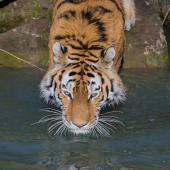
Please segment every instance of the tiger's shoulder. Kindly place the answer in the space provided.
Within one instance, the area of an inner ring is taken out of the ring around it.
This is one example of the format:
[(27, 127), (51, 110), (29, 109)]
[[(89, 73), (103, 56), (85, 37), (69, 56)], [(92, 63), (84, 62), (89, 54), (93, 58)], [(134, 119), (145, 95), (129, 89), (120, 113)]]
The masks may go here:
[[(52, 50), (54, 42), (59, 41), (63, 47), (67, 47), (68, 51), (67, 52), (86, 56), (86, 55), (91, 57), (90, 60), (97, 62), (101, 56), (101, 52), (111, 46), (114, 46), (116, 52), (115, 63), (119, 63), (122, 55), (124, 51), (124, 42), (125, 38), (124, 33), (124, 29), (130, 29), (129, 27), (134, 24), (135, 20), (133, 17), (134, 14), (135, 16), (134, 7), (132, 11), (130, 7), (134, 6), (133, 0), (59, 0), (56, 4), (53, 11), (53, 19), (51, 28), (50, 33), (49, 43), (50, 53), (50, 63), (54, 63), (53, 62), (54, 55)], [(87, 54), (81, 54), (81, 50), (85, 50)]]

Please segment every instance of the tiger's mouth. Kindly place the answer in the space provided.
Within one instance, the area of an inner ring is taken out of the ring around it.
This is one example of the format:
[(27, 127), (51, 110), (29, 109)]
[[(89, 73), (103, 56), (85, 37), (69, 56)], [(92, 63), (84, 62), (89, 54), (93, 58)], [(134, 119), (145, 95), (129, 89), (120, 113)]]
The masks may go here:
[(94, 122), (90, 122), (90, 121), (86, 123), (82, 124), (78, 124), (80, 125), (74, 123), (72, 120), (70, 121), (69, 122), (65, 116), (65, 114), (62, 115), (63, 125), (69, 130), (67, 131), (75, 135), (83, 134), (84, 135), (89, 134), (95, 127), (95, 126), (98, 122), (98, 118), (94, 120), (92, 121)]
[(77, 128), (72, 128), (70, 129), (71, 133), (77, 135), (81, 134), (85, 135), (90, 133), (91, 129), (92, 128), (79, 128), (75, 127)]
[(80, 135), (88, 135), (96, 137), (107, 136), (111, 136), (111, 133), (117, 130), (117, 126), (124, 126), (124, 124), (116, 117), (111, 114), (116, 113), (123, 113), (119, 111), (117, 111), (107, 112), (103, 114), (98, 115), (97, 119), (94, 122), (86, 124), (85, 126), (79, 127), (75, 125), (71, 122), (68, 122), (65, 118), (65, 117), (61, 111), (49, 108), (45, 109), (42, 109), (42, 111), (50, 113), (49, 115), (45, 116), (39, 120), (36, 124), (43, 123), (49, 123), (48, 132), (50, 135), (55, 136), (66, 136), (67, 134)]
[(93, 122), (89, 122), (85, 124), (83, 124), (79, 126), (71, 121), (69, 123), (66, 119), (65, 116), (62, 116), (63, 124), (68, 130), (70, 132), (75, 135), (84, 134), (82, 135), (89, 134), (93, 131), (93, 130), (97, 124), (98, 123), (98, 119), (97, 117), (94, 121), (93, 119)]

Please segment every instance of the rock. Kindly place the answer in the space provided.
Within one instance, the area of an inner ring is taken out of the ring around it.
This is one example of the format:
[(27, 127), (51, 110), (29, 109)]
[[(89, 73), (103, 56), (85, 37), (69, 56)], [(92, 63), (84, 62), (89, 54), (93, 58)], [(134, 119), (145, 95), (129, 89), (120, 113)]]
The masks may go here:
[[(48, 37), (51, 19), (52, 10), (55, 0), (17, 0), (0, 10), (0, 49), (8, 51), (37, 65), (42, 66), (47, 66), (48, 62)], [(135, 26), (130, 32), (126, 32), (127, 39), (126, 44), (125, 61), (124, 68), (143, 68), (150, 67), (148, 68), (159, 67), (166, 67), (169, 61), (166, 44), (165, 38), (162, 27), (162, 24), (156, 8), (155, 7), (152, 2), (154, 0), (149, 0), (143, 1), (139, 0), (135, 0), (137, 9), (137, 21)], [(23, 63), (16, 61), (16, 64), (12, 58), (13, 57), (8, 56), (0, 51), (0, 65), (9, 66), (12, 62), (11, 66), (17, 65), (21, 66)], [(22, 66), (26, 66), (25, 64)]]
[(169, 62), (169, 58), (168, 57), (166, 41), (163, 30), (161, 21), (157, 11), (154, 5), (149, 0), (147, 1), (136, 0), (136, 5), (137, 21), (135, 26), (131, 31), (126, 33), (127, 38), (126, 47), (126, 55), (124, 68), (141, 68), (150, 67), (148, 68), (157, 67), (166, 67)]
[(20, 25), (28, 23), (33, 20), (42, 18), (46, 18), (50, 19), (51, 17), (51, 15), (53, 3), (56, 0), (18, 0), (14, 2), (9, 4), (9, 5), (0, 10), (0, 32), (4, 32), (9, 30)]
[[(7, 51), (19, 57), (38, 65), (47, 65), (48, 57), (48, 46), (47, 48), (48, 40), (48, 31), (49, 33), (50, 24), (49, 20), (45, 19), (37, 19), (39, 20), (34, 20), (27, 24), (17, 27), (6, 32), (0, 34), (0, 49), (6, 50)], [(1, 53), (0, 58), (0, 64), (2, 65), (6, 65), (5, 60), (5, 59)], [(14, 58), (9, 56), (6, 59), (9, 67), (10, 59), (13, 63)], [(25, 66), (24, 62), (23, 65)], [(17, 60), (16, 63), (18, 62)]]

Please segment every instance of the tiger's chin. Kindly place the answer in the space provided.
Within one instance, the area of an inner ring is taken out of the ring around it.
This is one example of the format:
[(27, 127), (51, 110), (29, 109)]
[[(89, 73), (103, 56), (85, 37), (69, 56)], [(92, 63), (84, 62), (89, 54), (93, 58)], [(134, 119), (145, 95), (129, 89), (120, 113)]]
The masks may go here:
[(68, 123), (65, 119), (63, 119), (63, 123), (71, 134), (76, 135), (86, 135), (91, 133), (93, 128), (95, 128), (95, 126), (97, 123), (97, 121), (95, 121), (95, 122), (91, 124), (89, 123), (86, 125), (82, 127), (78, 127), (72, 123)]
[(89, 129), (70, 129), (70, 132), (75, 135), (86, 135), (90, 133), (92, 131)]

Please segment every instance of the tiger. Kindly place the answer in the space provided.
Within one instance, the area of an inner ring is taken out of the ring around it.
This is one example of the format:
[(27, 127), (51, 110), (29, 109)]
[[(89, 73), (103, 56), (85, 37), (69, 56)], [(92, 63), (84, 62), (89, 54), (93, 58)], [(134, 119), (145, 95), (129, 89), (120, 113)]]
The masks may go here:
[[(51, 129), (56, 129), (56, 133), (62, 131), (66, 130), (76, 135), (81, 134), (88, 134), (95, 130), (99, 132), (108, 133), (105, 128), (102, 128), (100, 116), (101, 116), (101, 109), (109, 105), (118, 105), (126, 100), (126, 89), (119, 75), (119, 71), (123, 63), (125, 42), (125, 30), (130, 30), (135, 23), (135, 5), (133, 0), (58, 0), (55, 5), (53, 11), (52, 24), (50, 29), (49, 42), (49, 49), (50, 53), (49, 62), (49, 68), (46, 74), (43, 78), (40, 84), (40, 89), (41, 95), (47, 103), (54, 105), (56, 109), (60, 109), (60, 117), (56, 120), (56, 124), (53, 125)], [(58, 124), (57, 122), (58, 119), (60, 120)]]

